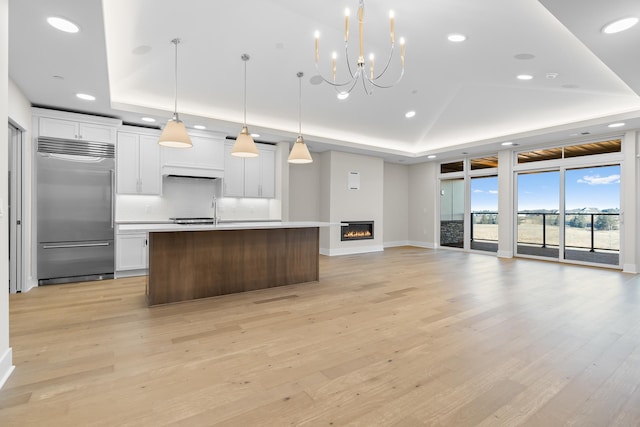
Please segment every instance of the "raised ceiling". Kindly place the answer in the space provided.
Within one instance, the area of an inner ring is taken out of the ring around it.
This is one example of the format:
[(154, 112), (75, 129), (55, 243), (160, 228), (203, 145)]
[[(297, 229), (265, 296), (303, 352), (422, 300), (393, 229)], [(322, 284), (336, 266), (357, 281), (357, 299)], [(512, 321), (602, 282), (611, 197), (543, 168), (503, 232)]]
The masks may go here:
[[(388, 10), (395, 10), (396, 34), (407, 39), (405, 77), (392, 89), (376, 89), (370, 96), (357, 86), (347, 101), (338, 101), (334, 90), (326, 84), (311, 84), (316, 73), (314, 62), (314, 30), (320, 30), (321, 69), (328, 75), (331, 51), (341, 53), (344, 7), (357, 8), (357, 0), (255, 0), (229, 1), (187, 0), (179, 2), (163, 0), (10, 0), (10, 76), (33, 104), (121, 117), (126, 122), (143, 124), (141, 117), (152, 116), (160, 126), (170, 117), (173, 106), (173, 38), (179, 37), (179, 110), (188, 126), (203, 124), (212, 130), (235, 136), (239, 132), (243, 111), (243, 53), (249, 53), (247, 89), (247, 119), (250, 131), (260, 133), (263, 140), (294, 142), (298, 126), (298, 71), (304, 71), (302, 130), (312, 150), (337, 149), (370, 153), (411, 162), (426, 160), (426, 154), (438, 154), (440, 158), (464, 152), (489, 152), (508, 139), (523, 145), (573, 137), (586, 129), (591, 135), (608, 134), (607, 124), (621, 119), (627, 123), (618, 133), (640, 124), (640, 24), (625, 32), (606, 36), (600, 30), (605, 24), (623, 16), (640, 16), (640, 3), (636, 0), (496, 0), (366, 1), (365, 50), (375, 52), (380, 64), (388, 49)], [(81, 26), (78, 34), (61, 33), (45, 24), (47, 16), (66, 17)], [(98, 99), (93, 104), (75, 98), (75, 92), (93, 93)], [(448, 42), (447, 34), (464, 33), (468, 39), (462, 43)], [(356, 45), (356, 21), (352, 12), (351, 43)], [(518, 74), (532, 74), (533, 80), (516, 80)], [(408, 110), (416, 110), (415, 118), (404, 118)], [(345, 58), (338, 58), (339, 74)]]

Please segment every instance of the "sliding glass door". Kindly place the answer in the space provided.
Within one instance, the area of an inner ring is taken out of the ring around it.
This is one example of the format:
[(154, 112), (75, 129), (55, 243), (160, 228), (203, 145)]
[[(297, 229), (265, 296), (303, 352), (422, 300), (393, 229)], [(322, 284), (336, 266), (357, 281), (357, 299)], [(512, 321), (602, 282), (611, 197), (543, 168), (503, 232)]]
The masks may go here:
[(588, 263), (612, 265), (619, 266), (620, 258), (620, 164), (607, 166), (564, 168), (558, 170), (523, 172), (517, 174), (517, 231), (516, 254), (521, 255)]
[(564, 258), (569, 260), (614, 265), (619, 265), (620, 241), (620, 165), (594, 167), (570, 169), (565, 170), (565, 183)]
[(440, 180), (440, 245), (449, 247), (464, 248), (464, 227), (465, 205), (465, 181), (463, 177), (458, 179)]
[(527, 255), (559, 259), (560, 235), (558, 223), (560, 211), (560, 171), (542, 171), (535, 172), (519, 173), (517, 179), (517, 198), (518, 202), (517, 217), (517, 242), (516, 253), (520, 255)]
[(482, 176), (480, 177), (471, 177), (470, 182), (471, 216), (470, 220), (470, 248), (474, 250), (480, 250), (492, 252), (497, 252), (498, 248), (498, 176)]

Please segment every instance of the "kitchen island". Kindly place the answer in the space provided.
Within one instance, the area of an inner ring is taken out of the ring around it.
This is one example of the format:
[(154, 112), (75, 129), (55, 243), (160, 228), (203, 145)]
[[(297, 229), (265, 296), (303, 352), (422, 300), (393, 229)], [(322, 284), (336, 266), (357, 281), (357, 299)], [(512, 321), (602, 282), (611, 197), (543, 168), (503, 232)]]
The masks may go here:
[(212, 224), (182, 225), (165, 223), (149, 224), (121, 224), (119, 229), (125, 231), (147, 232), (149, 237), (149, 272), (147, 282), (147, 294), (149, 306), (157, 305), (306, 282), (317, 281), (319, 277), (319, 228), (332, 224), (319, 222), (240, 222)]

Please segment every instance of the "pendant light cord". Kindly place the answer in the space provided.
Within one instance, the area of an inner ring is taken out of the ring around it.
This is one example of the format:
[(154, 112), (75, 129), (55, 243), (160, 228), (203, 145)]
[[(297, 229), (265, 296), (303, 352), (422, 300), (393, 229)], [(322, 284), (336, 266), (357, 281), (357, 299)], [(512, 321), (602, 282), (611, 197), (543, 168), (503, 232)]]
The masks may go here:
[(250, 58), (250, 56), (246, 53), (241, 55), (241, 58), (244, 62), (244, 127), (248, 126), (247, 125), (246, 120), (246, 116), (247, 94), (247, 62)]
[(244, 126), (246, 127), (246, 115), (247, 95), (247, 60), (249, 59), (244, 59)]
[(302, 107), (302, 82), (303, 72), (298, 72), (297, 75), (299, 79), (299, 133), (300, 137), (302, 135), (301, 128)]
[(178, 38), (176, 38), (171, 41), (175, 46), (175, 60), (174, 69), (175, 85), (175, 89), (174, 112), (174, 117), (176, 121), (179, 121), (178, 116), (177, 101), (178, 103), (178, 44), (182, 41)]

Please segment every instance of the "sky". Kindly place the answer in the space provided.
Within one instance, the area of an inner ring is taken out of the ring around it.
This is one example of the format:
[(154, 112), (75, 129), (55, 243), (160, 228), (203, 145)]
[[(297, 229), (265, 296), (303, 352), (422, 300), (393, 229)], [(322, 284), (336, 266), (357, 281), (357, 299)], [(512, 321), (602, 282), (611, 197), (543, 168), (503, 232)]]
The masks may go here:
[(480, 178), (471, 178), (471, 211), (489, 211), (498, 212), (498, 181), (497, 177), (484, 177)]
[[(565, 209), (569, 210), (585, 208), (611, 209), (620, 207), (620, 166), (611, 166), (595, 167), (567, 170), (565, 176)], [(560, 171), (553, 171), (518, 175), (518, 210), (550, 209), (555, 210), (559, 209)]]
[[(566, 170), (565, 190), (566, 210), (589, 208), (607, 209), (620, 208), (620, 166), (611, 166), (595, 167)], [(523, 174), (518, 175), (518, 210), (531, 210), (544, 209), (559, 210), (560, 176), (560, 171)], [(498, 211), (498, 181), (496, 177), (471, 178), (471, 211)]]

